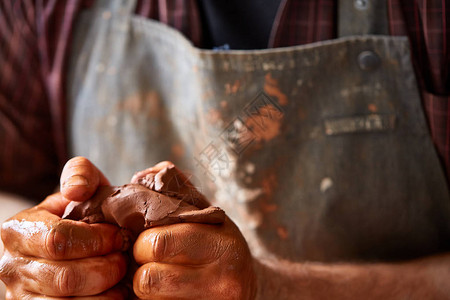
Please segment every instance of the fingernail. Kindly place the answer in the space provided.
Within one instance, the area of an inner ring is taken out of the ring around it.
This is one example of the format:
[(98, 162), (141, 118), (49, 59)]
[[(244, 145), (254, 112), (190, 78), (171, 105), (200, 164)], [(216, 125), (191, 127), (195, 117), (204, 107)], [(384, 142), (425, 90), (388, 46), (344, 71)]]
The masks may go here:
[(69, 187), (74, 186), (87, 186), (88, 184), (88, 180), (83, 176), (79, 175), (75, 175), (70, 177), (64, 182), (63, 186)]

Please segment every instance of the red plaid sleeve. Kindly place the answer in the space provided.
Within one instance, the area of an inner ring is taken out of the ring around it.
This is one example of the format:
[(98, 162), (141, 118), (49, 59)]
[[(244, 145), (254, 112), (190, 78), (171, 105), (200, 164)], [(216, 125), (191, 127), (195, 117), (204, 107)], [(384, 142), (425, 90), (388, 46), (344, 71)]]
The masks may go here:
[(58, 182), (58, 175), (60, 168), (66, 157), (64, 84), (62, 75), (65, 70), (65, 61), (68, 51), (70, 35), (74, 17), (80, 6), (81, 0), (65, 1), (20, 1), (6, 0), (0, 2), (0, 95), (0, 189), (40, 200), (54, 189)]
[(200, 16), (198, 6), (196, 0), (183, 0), (169, 1), (147, 0), (140, 0), (137, 5), (136, 10), (136, 14), (145, 17), (160, 21), (176, 29), (181, 32), (197, 46), (200, 46), (202, 41)]
[(424, 106), (431, 134), (439, 156), (446, 169), (447, 177), (450, 181), (450, 76), (449, 72), (450, 68), (450, 0), (389, 0), (389, 18), (391, 35), (405, 35), (409, 36), (415, 69), (418, 78)]
[(331, 39), (336, 36), (336, 0), (282, 0), (271, 34), (269, 45), (271, 47), (281, 47), (299, 45)]

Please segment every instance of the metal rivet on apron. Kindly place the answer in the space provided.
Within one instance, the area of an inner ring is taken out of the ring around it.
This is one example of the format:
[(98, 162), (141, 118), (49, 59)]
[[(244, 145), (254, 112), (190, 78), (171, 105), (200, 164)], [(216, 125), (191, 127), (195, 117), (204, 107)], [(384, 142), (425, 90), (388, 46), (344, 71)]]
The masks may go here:
[(354, 7), (359, 10), (367, 10), (369, 5), (369, 0), (355, 0), (354, 3)]
[(364, 51), (359, 54), (358, 58), (358, 62), (359, 66), (362, 70), (369, 71), (373, 70), (377, 68), (381, 65), (381, 60), (377, 54), (371, 51)]

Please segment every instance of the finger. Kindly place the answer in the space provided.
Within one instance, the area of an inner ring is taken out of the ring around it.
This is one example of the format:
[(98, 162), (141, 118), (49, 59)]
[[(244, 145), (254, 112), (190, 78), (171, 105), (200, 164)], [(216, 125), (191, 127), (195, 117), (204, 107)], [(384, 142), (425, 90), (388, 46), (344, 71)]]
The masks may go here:
[(19, 268), (20, 279), (23, 289), (32, 293), (59, 297), (66, 296), (83, 296), (96, 295), (105, 291), (113, 287), (122, 279), (126, 272), (126, 261), (123, 254), (117, 252), (109, 255), (68, 261), (51, 261), (42, 259), (36, 260), (31, 260)]
[(150, 263), (142, 266), (136, 271), (133, 280), (133, 288), (136, 295), (140, 299), (210, 299), (211, 291), (210, 286), (215, 284), (218, 288), (221, 286), (212, 280), (213, 276), (206, 270), (202, 268), (185, 266), (180, 266), (169, 264)]
[(172, 162), (168, 161), (162, 161), (154, 166), (138, 172), (134, 174), (130, 182), (130, 183), (137, 184), (139, 180), (143, 178), (148, 174), (154, 173), (155, 174), (157, 173), (165, 168), (174, 167), (174, 165)]
[[(120, 287), (114, 287), (104, 292), (94, 296), (88, 296), (70, 297), (70, 299), (75, 300), (121, 300), (128, 299), (129, 294), (126, 288)], [(64, 300), (68, 297), (54, 297), (32, 293), (26, 293), (22, 291), (15, 292), (10, 289), (8, 289), (6, 293), (6, 300), (13, 299), (23, 299), (44, 300)]]
[(21, 213), (2, 224), (2, 238), (5, 248), (14, 253), (19, 253), (23, 255), (44, 258), (54, 260), (62, 260), (73, 259), (103, 255), (116, 251), (121, 251), (126, 249), (129, 244), (129, 237), (126, 232), (122, 230), (118, 227), (110, 224), (89, 224), (82, 222), (62, 219), (54, 215), (43, 209), (37, 208), (32, 208)]
[(58, 192), (49, 196), (37, 206), (48, 211), (49, 212), (59, 217), (61, 217), (66, 207), (70, 202), (70, 201), (66, 199), (61, 196), (61, 193)]
[[(32, 294), (33, 299), (60, 299), (58, 298), (39, 296), (38, 294), (30, 292), (31, 288), (25, 289), (24, 286), (29, 285), (31, 280), (33, 285), (40, 284), (45, 278), (54, 277), (61, 277), (62, 272), (60, 268), (59, 275), (52, 270), (52, 266), (41, 267), (45, 264), (45, 260), (35, 261), (26, 257), (12, 257), (10, 253), (6, 251), (0, 261), (0, 279), (7, 285), (6, 299), (30, 299), (29, 293)], [(125, 264), (127, 259), (121, 258), (119, 252), (105, 257), (99, 257), (104, 260), (105, 268), (101, 267), (99, 269), (105, 270), (110, 277), (114, 277), (113, 272), (118, 269), (118, 277), (123, 277), (125, 272)], [(121, 282), (112, 288), (92, 298), (93, 299), (126, 299), (130, 293), (129, 289)], [(85, 265), (82, 274), (90, 271), (87, 268), (95, 267), (95, 261), (93, 265), (91, 260), (84, 260), (72, 261), (80, 266)], [(66, 267), (66, 265), (62, 266), (55, 265), (56, 262), (50, 262), (53, 266), (53, 269), (58, 268)], [(55, 282), (52, 280), (45, 280), (44, 285), (48, 286)], [(108, 286), (114, 281), (121, 280), (113, 278), (105, 279), (112, 281)], [(59, 282), (64, 282), (69, 279), (60, 279)], [(39, 281), (34, 280), (32, 276), (39, 278)], [(75, 272), (66, 272), (66, 274), (75, 274)], [(40, 271), (39, 276), (35, 276), (37, 271)], [(107, 268), (111, 268), (111, 272), (108, 272)], [(51, 274), (44, 272), (51, 270)], [(90, 298), (79, 298), (82, 299), (92, 299)]]
[(90, 198), (95, 192), (99, 185), (109, 185), (109, 182), (100, 170), (91, 162), (87, 158), (81, 157), (74, 157), (67, 162), (64, 167), (60, 178), (61, 192), (63, 197), (69, 200), (82, 202)]
[(207, 264), (215, 260), (222, 255), (225, 250), (230, 236), (224, 231), (222, 226), (201, 224), (183, 223), (171, 225), (155, 227), (144, 231), (139, 236), (134, 245), (133, 253), (135, 261), (139, 264), (143, 264), (151, 262), (161, 262), (178, 264), (195, 265)]

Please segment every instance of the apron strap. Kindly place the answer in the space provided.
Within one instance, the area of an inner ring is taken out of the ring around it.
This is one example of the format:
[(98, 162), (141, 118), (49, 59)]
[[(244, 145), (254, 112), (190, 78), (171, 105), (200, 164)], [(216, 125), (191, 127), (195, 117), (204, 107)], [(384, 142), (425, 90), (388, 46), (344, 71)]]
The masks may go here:
[(134, 13), (136, 6), (136, 4), (137, 0), (96, 0), (94, 3), (93, 8), (98, 10), (107, 11), (108, 11), (115, 14), (130, 15)]
[(358, 35), (388, 35), (388, 25), (387, 2), (386, 0), (338, 0), (338, 37)]

